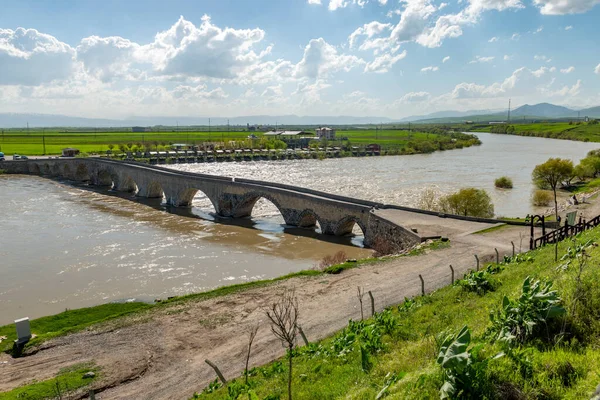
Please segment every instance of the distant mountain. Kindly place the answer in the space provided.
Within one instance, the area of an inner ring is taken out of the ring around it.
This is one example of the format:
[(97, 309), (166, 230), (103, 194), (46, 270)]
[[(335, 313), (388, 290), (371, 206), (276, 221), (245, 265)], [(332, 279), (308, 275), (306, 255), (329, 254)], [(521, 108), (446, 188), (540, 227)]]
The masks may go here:
[(404, 117), (399, 121), (403, 122), (407, 122), (427, 120), (441, 119), (446, 118), (455, 118), (472, 116), (476, 115), (480, 115), (495, 114), (501, 112), (500, 110), (480, 110), (458, 111), (454, 111), (451, 110), (447, 111), (441, 111), (428, 114), (424, 115)]
[(598, 107), (593, 107), (580, 110), (580, 116), (584, 117), (587, 116), (587, 117), (600, 118), (600, 106), (596, 106)]
[(577, 111), (570, 109), (566, 107), (554, 105), (549, 103), (539, 103), (541, 104), (531, 105), (526, 104), (515, 109), (511, 112), (511, 116), (517, 117), (522, 116), (533, 116), (549, 118), (576, 117), (577, 115)]
[[(120, 127), (143, 126), (155, 126), (159, 125), (168, 126), (207, 126), (209, 122), (209, 117), (131, 117), (123, 119), (102, 119), (75, 117), (62, 115), (40, 114), (0, 113), (0, 128), (51, 127)], [(302, 116), (292, 115), (274, 116), (263, 115), (259, 116), (246, 116), (226, 118), (210, 118), (210, 124), (213, 126), (229, 124), (233, 126), (258, 125), (352, 125), (389, 123), (394, 121), (390, 118), (382, 117), (323, 116)]]

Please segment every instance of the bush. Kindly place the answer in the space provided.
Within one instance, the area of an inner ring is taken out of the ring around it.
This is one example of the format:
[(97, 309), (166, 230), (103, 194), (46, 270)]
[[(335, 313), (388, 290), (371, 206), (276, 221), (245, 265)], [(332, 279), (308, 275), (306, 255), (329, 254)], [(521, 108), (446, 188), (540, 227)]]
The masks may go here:
[(565, 309), (560, 306), (562, 300), (552, 286), (552, 282), (533, 281), (531, 277), (527, 277), (524, 281), (522, 287), (522, 293), (519, 298), (511, 300), (504, 296), (500, 310), (490, 313), (491, 325), (489, 332), (494, 338), (510, 345), (514, 343), (522, 343), (546, 333), (550, 335), (551, 331), (541, 328), (546, 327), (550, 320), (566, 313)]
[(513, 183), (511, 179), (508, 177), (504, 176), (495, 180), (495, 187), (497, 188), (512, 189), (513, 187)]
[(442, 211), (458, 215), (469, 216), (484, 218), (490, 218), (494, 216), (494, 206), (489, 196), (485, 190), (472, 188), (467, 188), (441, 198), (440, 201), (440, 207)]
[(551, 192), (543, 190), (536, 190), (533, 195), (532, 200), (533, 205), (536, 206), (549, 206), (553, 199), (552, 194)]
[(460, 286), (467, 291), (474, 292), (481, 295), (495, 290), (497, 284), (490, 276), (491, 274), (485, 271), (472, 271), (465, 275), (463, 280), (459, 281)]
[(491, 359), (482, 357), (480, 353), (481, 347), (477, 346), (469, 350), (468, 348), (471, 342), (470, 330), (465, 325), (458, 334), (450, 334), (438, 337), (439, 348), (439, 352), (436, 360), (442, 369), (444, 382), (440, 390), (440, 399), (470, 399), (493, 398), (493, 389), (487, 378), (487, 364)]

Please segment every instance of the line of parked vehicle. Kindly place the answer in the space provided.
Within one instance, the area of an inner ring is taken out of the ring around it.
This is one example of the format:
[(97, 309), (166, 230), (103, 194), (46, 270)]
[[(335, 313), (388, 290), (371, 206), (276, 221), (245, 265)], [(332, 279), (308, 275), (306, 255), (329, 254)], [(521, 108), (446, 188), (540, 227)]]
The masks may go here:
[[(28, 158), (28, 157), (24, 155), (14, 154), (13, 156), (13, 160), (27, 160)], [(0, 152), (0, 161), (5, 161), (6, 159), (6, 157), (4, 153), (2, 152)]]

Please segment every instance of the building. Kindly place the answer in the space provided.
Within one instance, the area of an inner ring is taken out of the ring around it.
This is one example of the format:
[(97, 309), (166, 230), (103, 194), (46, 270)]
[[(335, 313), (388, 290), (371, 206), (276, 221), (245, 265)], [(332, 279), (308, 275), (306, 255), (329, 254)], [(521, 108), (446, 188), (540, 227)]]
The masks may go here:
[(66, 148), (62, 149), (62, 157), (73, 157), (77, 156), (80, 152), (80, 150), (75, 148)]
[(334, 129), (327, 127), (321, 127), (316, 130), (316, 134), (319, 139), (334, 140), (335, 140), (335, 129)]
[(278, 131), (274, 130), (265, 133), (264, 136), (268, 138), (275, 138), (286, 142), (289, 148), (305, 147), (314, 137), (314, 133), (306, 131)]
[(146, 132), (150, 131), (150, 128), (144, 127), (135, 126), (131, 128), (132, 133), (133, 132)]

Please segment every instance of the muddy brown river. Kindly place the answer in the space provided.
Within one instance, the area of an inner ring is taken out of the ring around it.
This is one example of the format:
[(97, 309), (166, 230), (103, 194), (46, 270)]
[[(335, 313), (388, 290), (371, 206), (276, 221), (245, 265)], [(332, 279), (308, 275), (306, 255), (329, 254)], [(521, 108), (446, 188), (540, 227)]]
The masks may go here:
[[(2, 175), (0, 182), (0, 324), (10, 323), (16, 318), (27, 316), (33, 318), (74, 308), (114, 301), (147, 300), (207, 290), (223, 285), (279, 276), (291, 272), (314, 267), (324, 256), (343, 250), (350, 259), (368, 256), (370, 251), (363, 248), (360, 230), (354, 237), (337, 238), (321, 236), (317, 231), (287, 228), (273, 204), (261, 199), (253, 211), (252, 218), (232, 221), (215, 218), (210, 202), (199, 192), (191, 210), (168, 209), (159, 201), (132, 200), (108, 191), (100, 191), (36, 177)], [(467, 185), (486, 189), (493, 198), (498, 216), (522, 216), (533, 211), (529, 200), (533, 189), (530, 176), (533, 167), (551, 157), (569, 158), (576, 162), (600, 144), (500, 135), (480, 134), (483, 146), (424, 155), (311, 160), (173, 165), (173, 169), (279, 182), (382, 202), (416, 206), (421, 192), (428, 187), (434, 187), (445, 193)], [(512, 190), (498, 190), (493, 187), (494, 179), (503, 175), (511, 177), (516, 187)]]

